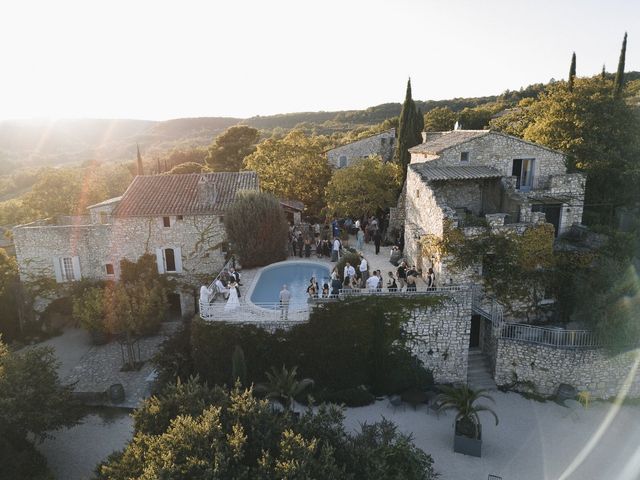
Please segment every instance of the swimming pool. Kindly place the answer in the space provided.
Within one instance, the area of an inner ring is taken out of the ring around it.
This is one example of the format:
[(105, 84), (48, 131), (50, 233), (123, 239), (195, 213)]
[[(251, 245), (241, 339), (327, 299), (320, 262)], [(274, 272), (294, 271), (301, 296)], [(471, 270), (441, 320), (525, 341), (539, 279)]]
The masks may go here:
[(260, 272), (250, 296), (250, 300), (255, 304), (277, 304), (279, 300), (279, 294), (284, 283), (291, 294), (291, 306), (302, 306), (307, 304), (308, 295), (306, 291), (310, 278), (314, 275), (321, 290), (323, 283), (329, 283), (330, 273), (329, 267), (320, 263), (300, 261), (288, 261), (267, 266)]

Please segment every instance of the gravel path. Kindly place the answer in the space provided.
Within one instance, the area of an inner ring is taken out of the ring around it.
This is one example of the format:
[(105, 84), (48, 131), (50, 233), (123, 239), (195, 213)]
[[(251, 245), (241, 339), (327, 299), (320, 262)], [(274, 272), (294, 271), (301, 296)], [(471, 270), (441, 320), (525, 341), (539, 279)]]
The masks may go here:
[[(560, 478), (570, 480), (637, 480), (640, 476), (640, 406), (623, 406), (599, 438), (597, 431), (614, 405), (604, 402), (592, 403), (588, 410), (571, 411), (552, 402), (542, 403), (526, 399), (515, 393), (494, 392), (495, 408), (501, 423), (496, 427), (490, 415), (483, 415), (483, 436), (482, 459), (453, 453), (453, 413), (442, 414), (438, 417), (423, 406), (414, 411), (410, 406), (394, 410), (385, 399), (367, 407), (346, 409), (346, 428), (355, 429), (363, 422), (373, 423), (384, 417), (396, 423), (401, 431), (412, 434), (415, 444), (434, 457), (436, 469), (444, 480), (486, 480), (489, 474), (495, 474), (505, 480), (555, 480)], [(581, 452), (592, 439), (595, 447), (585, 457), (583, 462), (579, 461)], [(579, 465), (573, 470), (567, 470), (574, 460)]]
[(86, 480), (92, 477), (95, 466), (113, 452), (122, 449), (132, 437), (133, 427), (133, 422), (127, 411), (121, 410), (115, 410), (108, 413), (92, 414), (88, 415), (83, 419), (83, 423), (74, 427), (54, 432), (55, 438), (46, 440), (37, 447), (46, 458), (50, 469), (57, 480)]

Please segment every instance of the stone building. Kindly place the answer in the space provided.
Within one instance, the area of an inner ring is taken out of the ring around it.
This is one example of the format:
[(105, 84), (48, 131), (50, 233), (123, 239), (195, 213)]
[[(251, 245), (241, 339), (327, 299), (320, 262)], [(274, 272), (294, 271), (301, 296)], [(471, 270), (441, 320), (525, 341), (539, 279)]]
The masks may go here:
[[(40, 279), (52, 279), (58, 284), (58, 295), (79, 279), (104, 280), (115, 280), (119, 278), (119, 266), (122, 259), (134, 261), (147, 252), (156, 255), (158, 272), (175, 277), (176, 289), (169, 299), (174, 310), (184, 316), (194, 314), (198, 287), (216, 275), (225, 263), (225, 234), (223, 222), (225, 209), (234, 201), (238, 190), (258, 190), (258, 178), (255, 172), (219, 173), (171, 175), (145, 175), (136, 177), (123, 195), (88, 207), (88, 215), (41, 220), (13, 228), (14, 238), (21, 281), (28, 287)], [(40, 298), (34, 293), (37, 311), (43, 309), (51, 298)]]
[(379, 155), (385, 162), (392, 161), (395, 149), (395, 128), (387, 131), (365, 138), (347, 144), (327, 151), (327, 158), (330, 165), (335, 168), (343, 168), (349, 166), (354, 160), (366, 157)]
[(565, 154), (509, 135), (488, 130), (456, 130), (447, 132), (423, 133), (423, 143), (410, 149), (411, 157), (405, 188), (405, 253), (410, 260), (423, 269), (433, 267), (440, 284), (469, 282), (468, 271), (461, 274), (448, 270), (446, 259), (423, 257), (420, 244), (422, 238), (429, 235), (441, 238), (446, 224), (462, 229), (465, 235), (474, 235), (474, 226), (486, 223), (495, 231), (510, 231), (521, 234), (530, 226), (546, 222), (554, 226), (556, 236), (567, 232), (573, 224), (581, 224), (584, 200), (585, 177), (580, 173), (566, 174)]

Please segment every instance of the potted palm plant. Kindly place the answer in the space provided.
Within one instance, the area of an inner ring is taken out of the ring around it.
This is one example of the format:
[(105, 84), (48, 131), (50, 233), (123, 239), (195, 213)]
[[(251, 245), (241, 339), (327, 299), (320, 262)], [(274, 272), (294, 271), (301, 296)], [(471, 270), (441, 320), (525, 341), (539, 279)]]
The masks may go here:
[(483, 389), (474, 390), (465, 385), (456, 387), (441, 386), (441, 392), (436, 398), (439, 411), (452, 410), (456, 412), (455, 423), (454, 452), (479, 457), (481, 456), (482, 432), (479, 413), (484, 411), (492, 414), (498, 426), (498, 416), (489, 406), (476, 404), (479, 399), (485, 399), (495, 402)]
[(260, 393), (264, 393), (266, 397), (279, 403), (288, 411), (292, 409), (294, 399), (314, 384), (313, 380), (307, 378), (299, 380), (297, 378), (297, 367), (293, 367), (289, 370), (284, 366), (279, 370), (272, 366), (271, 371), (265, 372), (267, 377), (267, 382), (257, 385), (254, 389)]

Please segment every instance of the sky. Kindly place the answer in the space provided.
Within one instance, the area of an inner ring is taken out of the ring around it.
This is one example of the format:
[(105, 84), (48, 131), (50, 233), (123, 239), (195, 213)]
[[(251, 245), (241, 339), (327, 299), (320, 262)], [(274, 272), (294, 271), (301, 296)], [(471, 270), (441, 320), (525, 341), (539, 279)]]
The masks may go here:
[(605, 63), (608, 71), (615, 71), (623, 34), (628, 31), (627, 70), (640, 70), (640, 2), (633, 0), (337, 0), (237, 0), (181, 1), (115, 0), (8, 0), (0, 3), (0, 118), (130, 118), (160, 120), (185, 117), (216, 116), (246, 117), (300, 111), (361, 109), (383, 103), (402, 102), (407, 78), (411, 76), (414, 98), (422, 100), (489, 95), (547, 80), (566, 78), (573, 50), (577, 55), (577, 75), (595, 75)]

